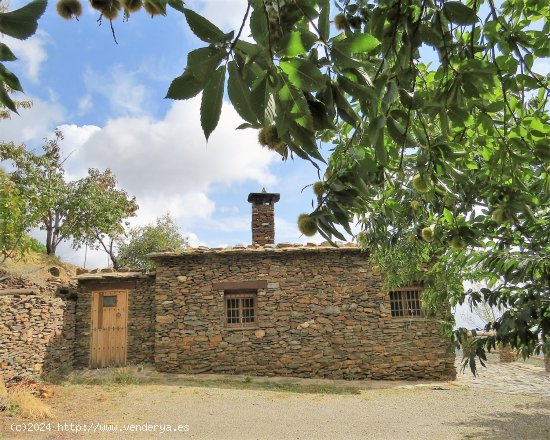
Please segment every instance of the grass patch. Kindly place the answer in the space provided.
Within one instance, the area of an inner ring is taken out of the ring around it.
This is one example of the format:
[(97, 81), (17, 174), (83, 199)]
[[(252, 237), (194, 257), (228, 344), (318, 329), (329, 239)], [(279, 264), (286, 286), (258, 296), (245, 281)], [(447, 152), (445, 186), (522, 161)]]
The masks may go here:
[[(72, 371), (70, 374), (58, 376), (60, 375), (53, 376), (55, 380), (61, 378), (61, 380), (53, 383), (59, 384), (86, 385), (98, 385), (102, 386), (119, 385), (130, 385), (142, 383), (142, 380), (135, 375), (131, 368), (118, 368), (114, 370), (105, 369), (103, 370), (90, 370)], [(52, 376), (46, 376), (47, 381)]]
[(354, 387), (330, 384), (306, 384), (255, 378), (248, 376), (241, 378), (231, 378), (223, 377), (217, 378), (183, 377), (179, 376), (141, 377), (134, 372), (131, 367), (113, 369), (72, 371), (61, 384), (84, 385), (97, 385), (107, 387), (115, 386), (116, 387), (130, 385), (169, 385), (187, 387), (222, 388), (227, 389), (258, 390), (298, 393), (325, 394), (360, 394), (360, 390)]
[(118, 368), (115, 372), (112, 378), (113, 383), (121, 385), (128, 385), (137, 384), (141, 382), (133, 373), (130, 369), (126, 368)]
[(181, 379), (177, 380), (177, 385), (192, 387), (202, 387), (231, 389), (254, 390), (261, 390), (296, 393), (323, 394), (360, 394), (360, 390), (356, 388), (326, 384), (299, 384), (288, 382), (279, 382), (267, 380), (253, 380), (250, 378), (245, 378), (244, 380), (219, 378), (221, 379)]
[(55, 369), (42, 374), (42, 380), (50, 384), (60, 384), (65, 382), (71, 374), (72, 370), (71, 366), (65, 363)]
[(23, 387), (19, 387), (14, 390), (8, 390), (8, 392), (2, 396), (0, 396), (0, 408), (10, 416), (18, 416), (26, 419), (37, 420), (53, 419), (53, 414), (51, 408), (41, 400), (32, 394), (31, 390)]

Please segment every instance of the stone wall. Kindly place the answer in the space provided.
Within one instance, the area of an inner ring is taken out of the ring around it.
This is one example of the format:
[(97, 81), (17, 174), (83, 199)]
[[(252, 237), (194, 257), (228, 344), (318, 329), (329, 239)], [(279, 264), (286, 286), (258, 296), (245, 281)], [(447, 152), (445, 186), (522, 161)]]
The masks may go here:
[(73, 363), (73, 344), (75, 328), (74, 312), (76, 303), (72, 300), (40, 294), (4, 294), (0, 291), (0, 371), (6, 380), (15, 375), (26, 376), (40, 374), (64, 366), (71, 367)]
[(128, 289), (128, 296), (127, 363), (131, 364), (142, 363), (152, 363), (154, 354), (154, 315), (155, 311), (154, 300), (154, 277), (139, 274), (113, 273), (104, 275), (99, 273), (81, 276), (79, 280), (78, 300), (76, 314), (77, 328), (75, 340), (75, 366), (80, 367), (88, 367), (90, 356), (90, 343), (92, 292), (96, 290), (111, 290)]
[[(447, 338), (441, 334), (435, 321), (423, 318), (399, 319), (391, 317), (389, 298), (383, 287), (380, 274), (372, 271), (365, 254), (354, 248), (272, 248), (266, 249), (236, 249), (224, 251), (197, 250), (185, 252), (180, 255), (156, 254), (156, 315), (155, 362), (157, 370), (167, 372), (196, 373), (204, 372), (361, 379), (443, 379), (455, 377), (454, 354)], [(258, 309), (258, 324), (255, 328), (234, 329), (225, 327), (224, 282), (263, 281), (257, 291)]]

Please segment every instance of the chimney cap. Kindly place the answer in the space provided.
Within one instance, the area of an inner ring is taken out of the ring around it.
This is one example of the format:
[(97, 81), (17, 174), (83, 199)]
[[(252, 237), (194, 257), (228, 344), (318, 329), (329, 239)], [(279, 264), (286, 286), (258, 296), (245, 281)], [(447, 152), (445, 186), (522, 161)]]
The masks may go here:
[(280, 200), (280, 193), (267, 193), (264, 187), (261, 192), (257, 193), (250, 193), (248, 196), (248, 202), (257, 204), (270, 203), (274, 203)]

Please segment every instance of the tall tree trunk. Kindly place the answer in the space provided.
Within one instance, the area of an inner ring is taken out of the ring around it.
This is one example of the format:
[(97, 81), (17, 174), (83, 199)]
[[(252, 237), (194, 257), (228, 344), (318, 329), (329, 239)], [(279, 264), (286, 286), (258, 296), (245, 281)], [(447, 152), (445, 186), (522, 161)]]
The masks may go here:
[(43, 220), (44, 226), (46, 230), (47, 234), (46, 241), (46, 251), (47, 255), (55, 255), (55, 246), (53, 246), (53, 239), (54, 241), (53, 232), (53, 221), (52, 214), (50, 209)]
[(116, 270), (118, 270), (120, 266), (119, 265), (118, 259), (116, 257), (113, 250), (114, 239), (111, 238), (110, 240), (109, 249), (109, 255), (111, 260), (113, 264), (113, 268)]
[(55, 212), (55, 213), (52, 236), (51, 243), (51, 254), (54, 255), (56, 254), (56, 250), (58, 245), (61, 241), (59, 236), (60, 232), (60, 225), (59, 227), (60, 220), (60, 216), (58, 212)]
[[(52, 255), (52, 231), (50, 226), (48, 225), (46, 225), (47, 236), (46, 239), (46, 251), (47, 255)], [(55, 253), (55, 249), (53, 252)]]
[(113, 264), (113, 269), (118, 270), (120, 266), (118, 261), (114, 253), (113, 247), (114, 241), (114, 239), (110, 238), (109, 245), (109, 246), (106, 245), (103, 238), (99, 235), (101, 234), (96, 233), (95, 236), (99, 243), (100, 243), (104, 250), (108, 255), (110, 259)]

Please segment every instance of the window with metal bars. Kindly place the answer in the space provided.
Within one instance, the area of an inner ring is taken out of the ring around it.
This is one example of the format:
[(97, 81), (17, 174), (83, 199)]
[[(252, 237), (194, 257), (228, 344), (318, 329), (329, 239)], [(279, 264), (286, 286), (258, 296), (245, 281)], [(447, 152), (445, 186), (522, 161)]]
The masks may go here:
[(257, 292), (236, 292), (234, 293), (225, 293), (226, 323), (226, 327), (236, 327), (257, 326)]
[(421, 305), (421, 301), (420, 297), (422, 288), (418, 287), (407, 287), (405, 288), (400, 288), (389, 292), (390, 299), (391, 315), (393, 317), (422, 317), (423, 313)]

